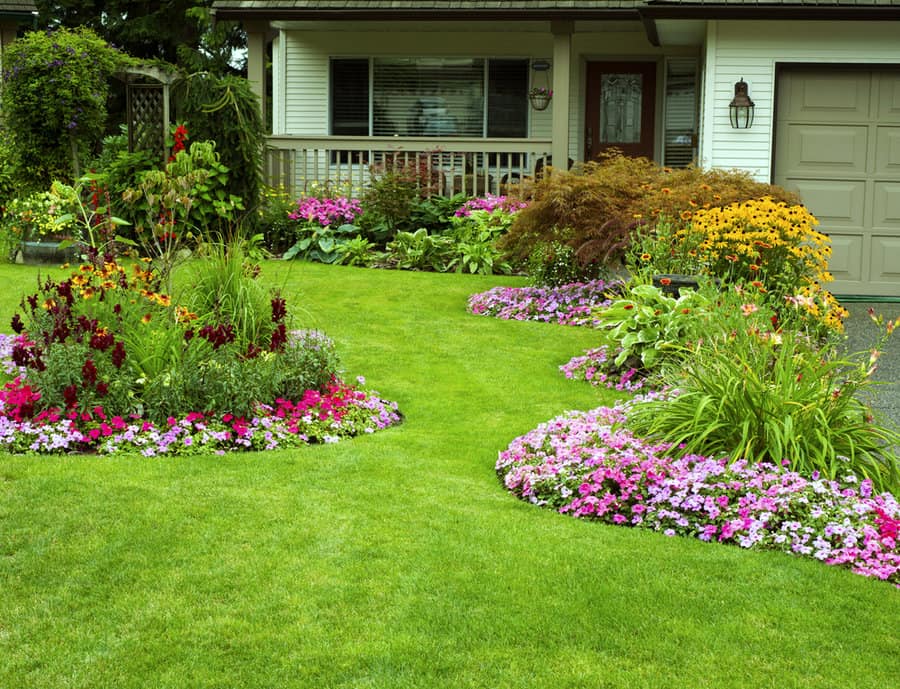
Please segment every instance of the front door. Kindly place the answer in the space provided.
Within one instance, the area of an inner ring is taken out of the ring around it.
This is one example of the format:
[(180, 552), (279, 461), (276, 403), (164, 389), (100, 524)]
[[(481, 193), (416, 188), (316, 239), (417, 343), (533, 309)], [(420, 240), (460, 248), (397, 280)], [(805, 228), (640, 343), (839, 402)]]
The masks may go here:
[(653, 158), (654, 148), (654, 125), (656, 82), (656, 62), (587, 62), (585, 144), (585, 160), (595, 159), (610, 148), (617, 148), (628, 156)]

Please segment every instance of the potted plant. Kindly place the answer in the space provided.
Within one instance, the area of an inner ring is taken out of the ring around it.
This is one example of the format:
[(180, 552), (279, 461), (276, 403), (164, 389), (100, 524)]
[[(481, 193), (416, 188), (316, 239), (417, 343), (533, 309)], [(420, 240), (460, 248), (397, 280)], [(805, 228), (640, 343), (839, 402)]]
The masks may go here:
[(541, 86), (539, 87), (533, 87), (529, 92), (529, 99), (533, 108), (540, 111), (545, 110), (549, 105), (552, 99), (553, 91), (547, 87)]
[(79, 230), (72, 214), (72, 210), (66, 200), (52, 190), (36, 192), (24, 197), (11, 200), (4, 209), (2, 226), (10, 259), (20, 262), (50, 262), (71, 259), (77, 248), (73, 245), (78, 241)]

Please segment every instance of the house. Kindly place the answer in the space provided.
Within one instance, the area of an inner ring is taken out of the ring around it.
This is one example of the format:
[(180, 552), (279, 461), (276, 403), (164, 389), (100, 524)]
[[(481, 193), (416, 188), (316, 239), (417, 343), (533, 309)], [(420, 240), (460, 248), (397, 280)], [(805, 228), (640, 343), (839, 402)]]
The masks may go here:
[[(214, 3), (218, 18), (241, 20), (248, 33), (248, 75), (262, 97), (271, 96), (270, 176), (299, 190), (311, 181), (360, 179), (370, 165), (395, 163), (399, 156), (417, 155), (416, 164), (438, 170), (445, 190), (498, 191), (547, 166), (591, 159), (611, 146), (676, 167), (690, 163), (746, 170), (756, 178), (797, 190), (832, 238), (835, 293), (900, 297), (900, 14), (900, 0), (326, 0), (260, 1), (220, 0)], [(271, 84), (267, 84), (265, 62), (271, 58)]]
[(35, 3), (30, 1), (4, 1), (0, 0), (0, 55), (3, 49), (16, 38), (17, 34), (21, 27), (33, 28), (38, 12)]

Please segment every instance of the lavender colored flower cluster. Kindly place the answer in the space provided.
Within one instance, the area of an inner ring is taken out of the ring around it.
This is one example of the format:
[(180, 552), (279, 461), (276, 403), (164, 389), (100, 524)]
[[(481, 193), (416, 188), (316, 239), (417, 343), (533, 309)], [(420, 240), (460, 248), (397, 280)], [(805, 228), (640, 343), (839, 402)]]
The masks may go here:
[(667, 455), (667, 445), (653, 445), (633, 436), (626, 428), (628, 402), (616, 406), (563, 414), (513, 441), (500, 455), (495, 468), (507, 488), (521, 498), (575, 517), (662, 531), (666, 535), (683, 535), (750, 548), (774, 549), (846, 567), (859, 574), (884, 580), (900, 587), (900, 504), (891, 493), (873, 494), (871, 482), (848, 475), (840, 482), (801, 476), (786, 465), (756, 464), (692, 455), (676, 460)]
[(289, 218), (318, 224), (323, 227), (352, 223), (362, 212), (360, 201), (356, 199), (346, 197), (322, 198), (312, 196), (297, 200), (297, 209), (289, 214)]
[(567, 379), (586, 381), (596, 387), (602, 387), (635, 393), (644, 388), (646, 381), (634, 366), (621, 371), (614, 363), (615, 353), (610, 357), (608, 345), (604, 345), (598, 348), (586, 350), (583, 355), (575, 357), (559, 368)]
[(485, 211), (492, 213), (497, 210), (513, 214), (526, 207), (529, 203), (505, 196), (500, 196), (488, 194), (486, 196), (473, 198), (466, 201), (455, 213), (455, 217), (467, 217), (474, 211)]
[(612, 301), (606, 294), (619, 283), (609, 283), (599, 279), (585, 283), (573, 283), (556, 287), (495, 287), (485, 292), (472, 295), (468, 301), (468, 311), (476, 315), (490, 316), (508, 320), (529, 320), (577, 326), (597, 326), (600, 322), (591, 315), (594, 308), (608, 305)]

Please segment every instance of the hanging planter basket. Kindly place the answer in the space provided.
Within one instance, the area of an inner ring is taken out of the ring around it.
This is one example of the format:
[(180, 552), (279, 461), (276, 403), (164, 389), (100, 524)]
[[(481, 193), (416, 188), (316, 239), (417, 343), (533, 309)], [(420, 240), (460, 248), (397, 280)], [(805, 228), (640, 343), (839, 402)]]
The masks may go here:
[(529, 94), (529, 99), (533, 109), (540, 111), (547, 109), (552, 99), (552, 91), (544, 89), (533, 89)]

